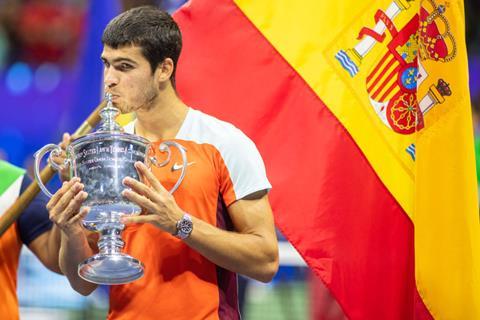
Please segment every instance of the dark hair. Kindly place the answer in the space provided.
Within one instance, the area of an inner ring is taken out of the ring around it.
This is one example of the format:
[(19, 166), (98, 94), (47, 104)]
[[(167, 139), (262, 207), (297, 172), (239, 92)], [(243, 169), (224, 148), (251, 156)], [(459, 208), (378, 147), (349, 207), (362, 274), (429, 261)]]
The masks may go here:
[(109, 22), (103, 33), (102, 42), (105, 45), (116, 49), (124, 46), (133, 45), (141, 47), (142, 52), (144, 56), (150, 64), (153, 73), (159, 64), (167, 58), (173, 59), (174, 69), (171, 78), (172, 85), (175, 87), (175, 74), (178, 60), (182, 46), (182, 42), (181, 33), (178, 26), (171, 16), (166, 12), (158, 8), (151, 6), (141, 6), (126, 11), (119, 15)]

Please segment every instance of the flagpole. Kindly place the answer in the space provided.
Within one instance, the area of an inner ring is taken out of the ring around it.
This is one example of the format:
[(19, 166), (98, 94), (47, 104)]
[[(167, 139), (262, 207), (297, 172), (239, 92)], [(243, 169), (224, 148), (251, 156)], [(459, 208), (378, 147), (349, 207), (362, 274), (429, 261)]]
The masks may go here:
[[(4, 233), (17, 219), (23, 211), (37, 195), (40, 189), (36, 181), (33, 181), (27, 188), (18, 198), (15, 202), (0, 218), (0, 238)], [(72, 138), (82, 136), (88, 133), (97, 125), (100, 120), (100, 111), (105, 105), (105, 101), (102, 101), (96, 108), (72, 135)], [(53, 177), (56, 172), (49, 163), (40, 173), (41, 180), (45, 184)]]

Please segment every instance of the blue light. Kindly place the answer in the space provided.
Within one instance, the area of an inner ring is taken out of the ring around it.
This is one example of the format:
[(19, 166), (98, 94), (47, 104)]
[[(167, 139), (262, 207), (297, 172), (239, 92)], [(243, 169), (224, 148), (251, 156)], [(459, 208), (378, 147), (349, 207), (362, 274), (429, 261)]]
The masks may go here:
[(45, 63), (40, 65), (35, 72), (34, 78), (35, 86), (40, 92), (47, 93), (51, 92), (57, 88), (60, 82), (61, 78), (61, 73), (60, 68), (55, 64), (49, 63)]
[(15, 95), (19, 95), (26, 92), (31, 85), (32, 81), (32, 73), (30, 68), (27, 64), (20, 62), (16, 62), (8, 69), (6, 77), (6, 86), (11, 93)]

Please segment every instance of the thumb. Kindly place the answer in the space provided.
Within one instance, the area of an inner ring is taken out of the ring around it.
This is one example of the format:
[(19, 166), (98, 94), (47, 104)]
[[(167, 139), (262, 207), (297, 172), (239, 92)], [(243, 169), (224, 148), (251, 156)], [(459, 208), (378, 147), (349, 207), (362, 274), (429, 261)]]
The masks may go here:
[(69, 133), (64, 133), (62, 139), (61, 146), (64, 150), (69, 143), (70, 143), (71, 137)]
[(71, 137), (69, 133), (67, 132), (66, 131), (63, 135), (63, 141), (68, 143), (70, 141)]

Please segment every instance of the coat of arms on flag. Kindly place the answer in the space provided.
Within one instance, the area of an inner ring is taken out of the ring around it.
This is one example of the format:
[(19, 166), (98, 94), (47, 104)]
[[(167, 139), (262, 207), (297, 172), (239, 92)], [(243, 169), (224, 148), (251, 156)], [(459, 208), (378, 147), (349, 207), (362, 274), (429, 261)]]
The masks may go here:
[(391, 35), (391, 39), (385, 46), (385, 53), (369, 72), (366, 78), (366, 88), (370, 102), (378, 116), (387, 127), (400, 134), (410, 134), (423, 128), (425, 114), (435, 106), (443, 103), (446, 97), (451, 95), (451, 90), (446, 80), (442, 79), (432, 80), (427, 94), (421, 98), (417, 97), (417, 87), (428, 78), (428, 74), (423, 67), (421, 62), (428, 59), (443, 63), (451, 61), (456, 56), (456, 48), (455, 39), (451, 33), (449, 23), (444, 14), (447, 9), (444, 5), (437, 5), (435, 0), (421, 0), (420, 9), (405, 25), (399, 27), (394, 23), (395, 18), (406, 11), (411, 10), (410, 0), (394, 0), (389, 6), (386, 11), (378, 10), (375, 15), (376, 26), (372, 29), (365, 27), (361, 29), (358, 38), (360, 42), (353, 48), (346, 50), (340, 50), (335, 56), (345, 70), (354, 78), (360, 70), (360, 64), (374, 46), (385, 43), (387, 32)]

